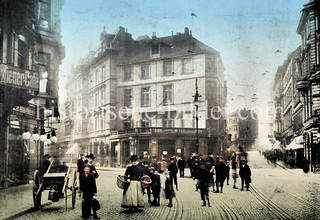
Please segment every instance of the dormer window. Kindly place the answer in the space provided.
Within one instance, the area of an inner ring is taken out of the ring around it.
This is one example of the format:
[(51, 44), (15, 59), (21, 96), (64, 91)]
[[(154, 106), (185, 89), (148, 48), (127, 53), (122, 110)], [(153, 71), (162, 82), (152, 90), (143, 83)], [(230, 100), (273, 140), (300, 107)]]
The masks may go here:
[(152, 45), (151, 48), (151, 55), (155, 55), (159, 54), (159, 50), (160, 52), (159, 48), (159, 44), (155, 44), (157, 45)]

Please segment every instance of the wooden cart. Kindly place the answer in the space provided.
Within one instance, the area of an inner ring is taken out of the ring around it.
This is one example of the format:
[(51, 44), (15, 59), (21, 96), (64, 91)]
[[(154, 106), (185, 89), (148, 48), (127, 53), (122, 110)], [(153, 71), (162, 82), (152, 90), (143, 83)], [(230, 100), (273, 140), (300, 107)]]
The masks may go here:
[(76, 173), (77, 169), (77, 165), (72, 163), (72, 161), (67, 165), (59, 165), (55, 164), (55, 161), (52, 161), (45, 174), (42, 175), (38, 168), (34, 173), (34, 178), (33, 195), (34, 207), (37, 209), (41, 209), (41, 205), (42, 193), (45, 190), (49, 190), (48, 200), (55, 202), (59, 201), (60, 198), (65, 198), (66, 209), (67, 211), (67, 206), (68, 188), (71, 192), (72, 204), (72, 209), (74, 209), (76, 200), (77, 182), (77, 177)]

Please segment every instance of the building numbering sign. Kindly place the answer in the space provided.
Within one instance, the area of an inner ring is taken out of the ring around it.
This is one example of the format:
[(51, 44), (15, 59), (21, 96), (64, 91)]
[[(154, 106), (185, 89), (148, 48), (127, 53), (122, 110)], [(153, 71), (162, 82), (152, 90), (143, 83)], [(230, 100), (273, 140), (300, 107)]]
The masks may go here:
[(39, 89), (39, 76), (37, 72), (29, 71), (30, 70), (25, 70), (15, 67), (2, 64), (0, 64), (0, 84), (19, 88), (35, 90), (38, 91)]

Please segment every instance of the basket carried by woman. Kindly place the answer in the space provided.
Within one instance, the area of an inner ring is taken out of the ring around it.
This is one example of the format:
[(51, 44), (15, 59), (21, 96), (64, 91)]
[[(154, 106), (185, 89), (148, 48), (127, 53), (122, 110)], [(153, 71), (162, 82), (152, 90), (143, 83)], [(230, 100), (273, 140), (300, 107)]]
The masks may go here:
[(120, 189), (124, 189), (127, 188), (128, 184), (129, 184), (126, 179), (125, 176), (118, 175), (116, 183), (117, 185)]

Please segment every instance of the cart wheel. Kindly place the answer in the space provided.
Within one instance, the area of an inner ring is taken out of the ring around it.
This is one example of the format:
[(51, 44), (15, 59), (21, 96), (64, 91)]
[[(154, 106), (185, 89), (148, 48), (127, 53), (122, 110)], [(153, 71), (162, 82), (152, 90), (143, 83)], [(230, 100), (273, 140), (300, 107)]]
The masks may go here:
[(40, 208), (41, 210), (41, 200), (42, 194), (41, 189), (37, 195), (37, 193), (39, 189), (41, 186), (41, 181), (40, 174), (38, 170), (37, 169), (34, 173), (34, 178), (33, 195), (33, 200), (35, 209), (39, 210), (38, 209)]

